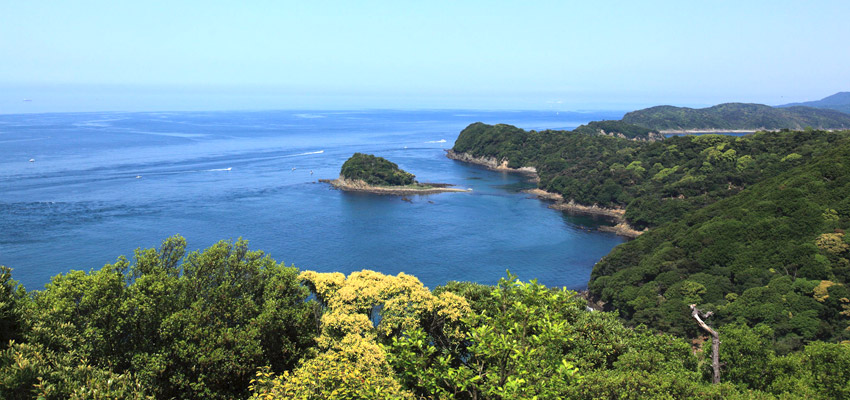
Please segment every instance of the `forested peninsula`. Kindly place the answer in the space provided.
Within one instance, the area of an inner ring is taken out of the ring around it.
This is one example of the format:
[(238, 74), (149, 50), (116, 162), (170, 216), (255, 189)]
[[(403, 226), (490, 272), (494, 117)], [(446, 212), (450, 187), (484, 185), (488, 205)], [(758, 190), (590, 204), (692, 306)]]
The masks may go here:
[(356, 153), (342, 165), (339, 178), (332, 180), (321, 179), (321, 182), (329, 183), (335, 188), (346, 191), (361, 192), (390, 195), (431, 194), (446, 192), (463, 192), (467, 190), (452, 188), (450, 184), (440, 183), (420, 183), (415, 180), (415, 175), (401, 169), (394, 163), (382, 157), (377, 157), (370, 154)]
[[(850, 355), (850, 238), (845, 233), (850, 226), (850, 131), (822, 131), (818, 130), (761, 132), (741, 137), (719, 135), (677, 136), (660, 141), (642, 142), (570, 131), (527, 131), (508, 125), (473, 124), (461, 132), (449, 157), (473, 162), (484, 160), (511, 168), (533, 169), (537, 173), (539, 189), (558, 195), (563, 201), (598, 210), (623, 210), (626, 223), (647, 231), (635, 239), (617, 247), (594, 267), (589, 287), (590, 298), (601, 302), (606, 310), (617, 312), (628, 326), (644, 326), (681, 337), (698, 338), (705, 334), (691, 316), (691, 303), (713, 313), (712, 321), (724, 332), (747, 332), (749, 342), (770, 360), (780, 355), (794, 356), (813, 343), (843, 343), (844, 358)], [(752, 374), (750, 387), (766, 388), (785, 371), (761, 361), (762, 378)], [(842, 397), (850, 396), (850, 385), (846, 384)]]
[(629, 112), (622, 118), (622, 122), (665, 132), (712, 131), (746, 131), (813, 128), (830, 130), (839, 129), (850, 129), (850, 114), (831, 109), (796, 106), (780, 108), (760, 104), (740, 103), (726, 103), (699, 109), (670, 106), (660, 106)]
[(639, 230), (678, 220), (688, 213), (738, 193), (748, 186), (819, 157), (836, 145), (847, 141), (847, 132), (806, 131), (762, 132), (742, 137), (720, 135), (676, 136), (660, 141), (637, 141), (599, 135), (590, 135), (575, 131), (526, 131), (510, 125), (474, 123), (462, 130), (448, 157), (489, 166), (532, 172), (537, 175), (538, 188), (561, 196), (566, 204), (597, 208), (603, 214), (610, 210), (622, 213), (625, 222)]

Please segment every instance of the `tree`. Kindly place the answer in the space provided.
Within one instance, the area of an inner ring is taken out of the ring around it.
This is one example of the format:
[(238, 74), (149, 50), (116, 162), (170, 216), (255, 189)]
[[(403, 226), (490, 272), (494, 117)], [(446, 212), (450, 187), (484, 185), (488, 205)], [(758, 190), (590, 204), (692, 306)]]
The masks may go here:
[(719, 349), (720, 341), (718, 332), (707, 325), (702, 319), (711, 316), (712, 312), (703, 313), (697, 309), (695, 304), (691, 304), (690, 306), (693, 318), (697, 321), (698, 325), (710, 335), (712, 339), (712, 371), (713, 369), (712, 377), (712, 381), (715, 385), (720, 383), (720, 375)]
[(439, 291), (453, 290), (473, 296), (474, 309), (481, 310), (466, 320), (466, 334), (461, 346), (455, 347), (442, 346), (423, 330), (416, 330), (394, 340), (388, 350), (388, 357), (403, 385), (424, 398), (583, 398), (606, 398), (619, 391), (624, 383), (644, 388), (634, 393), (646, 395), (651, 390), (661, 394), (676, 386), (683, 396), (714, 392), (700, 385), (696, 360), (687, 343), (667, 335), (657, 335), (642, 328), (629, 329), (620, 324), (612, 314), (586, 311), (586, 301), (577, 297), (575, 292), (562, 289), (550, 289), (535, 282), (521, 282), (512, 275), (490, 290), (489, 296), (483, 297), (475, 285), (451, 283)]
[(316, 357), (303, 360), (295, 370), (276, 377), (260, 370), (252, 388), (255, 398), (294, 398), (301, 399), (324, 398), (333, 399), (366, 398), (408, 398), (412, 396), (394, 377), (387, 356), (381, 344), (403, 336), (405, 332), (420, 329), (426, 320), (433, 329), (438, 329), (444, 337), (450, 338), (459, 336), (458, 324), (470, 311), (467, 301), (448, 291), (436, 297), (414, 277), (401, 273), (395, 277), (366, 270), (350, 274), (347, 278), (339, 273), (320, 273), (305, 271), (300, 276), (316, 295), (325, 311), (321, 319), (321, 334), (317, 339), (319, 353)]
[(314, 303), (306, 300), (310, 292), (297, 281), (298, 271), (293, 267), (286, 267), (277, 263), (260, 251), (249, 251), (247, 242), (241, 239), (235, 242), (221, 241), (202, 252), (194, 252), (187, 255), (182, 265), (182, 274), (179, 280), (177, 302), (182, 306), (164, 319), (160, 326), (162, 347), (153, 358), (158, 363), (149, 363), (147, 371), (157, 384), (158, 395), (164, 397), (178, 396), (182, 393), (191, 393), (200, 398), (229, 398), (247, 395), (248, 382), (262, 365), (273, 365), (277, 368), (290, 368), (312, 346), (315, 333)]
[[(12, 299), (22, 298), (24, 327), (20, 334), (23, 343), (18, 343), (0, 356), (0, 374), (8, 377), (2, 384), (7, 397), (44, 392), (47, 398), (96, 397), (92, 390), (108, 393), (113, 389), (137, 388), (136, 393), (153, 395), (159, 398), (191, 397), (208, 399), (247, 397), (250, 379), (261, 366), (269, 366), (277, 373), (290, 369), (313, 347), (317, 329), (317, 303), (308, 300), (309, 291), (298, 279), (298, 270), (277, 263), (260, 251), (250, 251), (246, 240), (222, 241), (202, 252), (197, 251), (185, 256), (185, 239), (176, 236), (166, 239), (159, 249), (137, 249), (132, 265), (125, 257), (92, 272), (74, 271), (54, 277), (44, 290), (33, 292), (31, 301), (17, 294)], [(4, 288), (12, 287), (7, 277)]]
[(804, 351), (805, 367), (811, 374), (811, 386), (825, 398), (840, 399), (850, 399), (850, 344), (842, 344), (819, 342), (815, 342), (806, 346)]
[(22, 326), (21, 313), (24, 306), (23, 302), (27, 300), (26, 293), (22, 286), (12, 279), (10, 268), (0, 265), (0, 350), (6, 347), (9, 341), (20, 338)]
[(744, 325), (734, 324), (719, 328), (723, 338), (723, 345), (719, 350), (719, 357), (723, 364), (723, 372), (726, 380), (745, 385), (751, 389), (764, 390), (771, 384), (774, 378), (771, 366), (775, 357), (772, 344), (773, 332), (767, 325), (761, 324), (753, 328)]

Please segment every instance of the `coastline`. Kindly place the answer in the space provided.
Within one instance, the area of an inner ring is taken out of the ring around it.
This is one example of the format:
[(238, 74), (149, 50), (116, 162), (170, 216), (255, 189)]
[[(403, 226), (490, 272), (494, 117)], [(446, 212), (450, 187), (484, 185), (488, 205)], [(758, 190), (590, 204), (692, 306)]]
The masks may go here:
[[(594, 204), (590, 206), (578, 204), (571, 200), (567, 203), (562, 195), (537, 188), (522, 191), (534, 195), (539, 199), (553, 202), (549, 208), (571, 213), (576, 213), (608, 217), (617, 223), (613, 226), (601, 226), (597, 229), (604, 232), (610, 232), (625, 237), (634, 238), (645, 232), (634, 229), (624, 220), (625, 209), (600, 207)], [(476, 157), (466, 153), (458, 153), (450, 149), (446, 151), (447, 158), (486, 167), (492, 170), (519, 173), (526, 175), (535, 182), (539, 182), (539, 177), (535, 168), (531, 167), (512, 168), (508, 167), (508, 159), (498, 160), (494, 157)]]
[(450, 184), (434, 183), (423, 183), (423, 188), (409, 187), (400, 187), (378, 186), (370, 185), (361, 180), (353, 181), (341, 177), (333, 180), (325, 179), (319, 179), (319, 182), (327, 183), (340, 190), (354, 192), (372, 193), (373, 194), (402, 196), (409, 195), (423, 195), (450, 192), (469, 192), (470, 190), (464, 189), (452, 188)]
[(722, 133), (753, 133), (763, 131), (771, 131), (773, 130), (759, 129), (674, 129), (672, 130), (659, 130), (659, 133), (663, 135), (671, 134), (678, 135), (699, 134)]
[(494, 157), (476, 157), (466, 153), (458, 153), (450, 149), (446, 150), (446, 156), (451, 159), (478, 165), (486, 167), (492, 170), (519, 173), (524, 174), (532, 178), (535, 182), (539, 182), (539, 177), (536, 168), (530, 167), (512, 168), (508, 166), (509, 161), (506, 159), (498, 160)]
[[(758, 129), (684, 129), (658, 130), (663, 135), (678, 135), (699, 134), (722, 133), (747, 133), (745, 134), (760, 132), (781, 132), (783, 129), (764, 129), (760, 128)], [(846, 130), (841, 128), (816, 128), (816, 130), (832, 132)], [(800, 127), (798, 128), (787, 128), (793, 130), (801, 130), (804, 128)]]
[(613, 226), (602, 226), (598, 227), (599, 231), (614, 233), (621, 236), (632, 238), (636, 238), (646, 231), (637, 230), (630, 226), (624, 219), (625, 209), (600, 207), (596, 205), (589, 206), (578, 204), (573, 201), (566, 202), (560, 194), (549, 192), (538, 188), (536, 189), (529, 189), (522, 192), (531, 194), (542, 200), (554, 201), (549, 207), (550, 208), (570, 213), (574, 213), (608, 217), (617, 223)]

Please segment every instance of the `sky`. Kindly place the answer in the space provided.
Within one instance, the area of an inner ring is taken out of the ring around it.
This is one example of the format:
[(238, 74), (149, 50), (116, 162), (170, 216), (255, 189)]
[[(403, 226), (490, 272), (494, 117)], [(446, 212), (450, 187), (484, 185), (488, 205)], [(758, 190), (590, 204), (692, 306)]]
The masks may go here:
[(850, 1), (522, 1), (263, 1), (92, 1), (0, 0), (0, 113), (86, 111), (321, 109), (455, 109), (626, 110), (662, 104), (697, 107), (733, 101), (779, 104), (818, 99), (850, 88)]

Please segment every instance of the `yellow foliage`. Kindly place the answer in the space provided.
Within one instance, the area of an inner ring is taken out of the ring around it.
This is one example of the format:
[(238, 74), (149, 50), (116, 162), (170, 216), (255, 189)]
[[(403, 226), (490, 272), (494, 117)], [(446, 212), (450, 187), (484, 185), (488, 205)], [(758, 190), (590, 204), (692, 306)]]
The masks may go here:
[(319, 347), (323, 349), (331, 347), (335, 343), (336, 339), (352, 335), (357, 335), (361, 337), (375, 337), (374, 329), (372, 323), (365, 314), (353, 314), (336, 311), (325, 312), (321, 319), (322, 329), (322, 333), (317, 339)]
[(300, 278), (316, 290), (317, 294), (325, 303), (328, 310), (322, 319), (323, 329), (322, 335), (337, 338), (349, 333), (364, 333), (372, 328), (369, 318), (374, 310), (380, 310), (380, 322), (376, 328), (376, 333), (384, 337), (418, 327), (422, 318), (426, 315), (435, 315), (444, 319), (446, 323), (455, 324), (471, 312), (470, 308), (466, 300), (458, 296), (446, 293), (439, 297), (435, 296), (414, 276), (401, 273), (396, 276), (382, 274), (374, 271), (365, 270), (351, 273), (346, 279), (339, 273), (328, 274), (306, 271), (301, 273)]
[[(840, 315), (844, 315), (845, 316), (850, 317), (850, 299), (849, 299), (845, 297), (845, 298), (838, 299), (841, 304), (843, 311), (840, 312)], [(849, 326), (845, 328), (845, 330), (850, 331), (850, 326)]]
[(465, 318), (471, 313), (471, 309), (466, 299), (452, 292), (442, 292), (433, 303), (436, 310), (436, 314), (445, 322), (449, 322), (444, 325), (444, 332), (446, 336), (452, 339), (463, 339), (465, 336), (461, 329), (460, 321)]
[(324, 293), (336, 291), (345, 282), (345, 276), (341, 273), (319, 273), (312, 271), (303, 271), (299, 276), (301, 280), (312, 284), (311, 288), (317, 295), (320, 299), (324, 301)]
[(831, 281), (826, 280), (822, 280), (818, 286), (813, 289), (813, 297), (819, 302), (823, 302), (829, 298), (828, 292), (828, 288), (836, 284)]
[[(402, 273), (394, 276), (366, 270), (351, 273), (347, 278), (339, 273), (302, 272), (299, 277), (313, 290), (327, 309), (321, 319), (322, 330), (317, 340), (320, 351), (315, 358), (304, 360), (294, 371), (275, 376), (266, 370), (259, 371), (252, 385), (253, 399), (402, 399), (413, 398), (412, 394), (403, 390), (398, 382), (393, 379), (394, 374), (378, 341), (378, 337), (386, 337), (420, 327), (422, 319), (426, 317), (441, 321), (446, 336), (461, 338), (460, 321), (471, 314), (471, 308), (464, 298), (448, 292), (435, 297), (416, 277)], [(377, 310), (381, 321), (375, 327), (371, 319)]]
[(843, 233), (825, 233), (818, 236), (815, 243), (817, 247), (831, 254), (840, 254), (846, 251), (850, 248), (850, 244), (845, 243), (843, 239), (844, 235)]
[(348, 335), (336, 346), (321, 353), (314, 358), (307, 360), (292, 373), (288, 371), (278, 377), (266, 370), (259, 371), (251, 388), (253, 392), (252, 399), (388, 399), (413, 399), (412, 394), (403, 390), (398, 382), (392, 378), (393, 374), (385, 358), (382, 349), (372, 340), (365, 339), (356, 335)]

